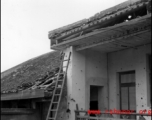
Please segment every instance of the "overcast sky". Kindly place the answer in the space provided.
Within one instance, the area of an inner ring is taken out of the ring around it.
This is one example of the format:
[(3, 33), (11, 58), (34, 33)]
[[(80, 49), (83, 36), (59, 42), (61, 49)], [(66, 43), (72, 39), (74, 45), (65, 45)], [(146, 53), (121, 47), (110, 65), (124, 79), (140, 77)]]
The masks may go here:
[(38, 56), (51, 51), (50, 46), (50, 42), (48, 38), (48, 33), (49, 31), (65, 25), (67, 25), (85, 18), (88, 18), (101, 11), (108, 8), (120, 3), (121, 3), (127, 0), (1, 0), (1, 72), (34, 57)]

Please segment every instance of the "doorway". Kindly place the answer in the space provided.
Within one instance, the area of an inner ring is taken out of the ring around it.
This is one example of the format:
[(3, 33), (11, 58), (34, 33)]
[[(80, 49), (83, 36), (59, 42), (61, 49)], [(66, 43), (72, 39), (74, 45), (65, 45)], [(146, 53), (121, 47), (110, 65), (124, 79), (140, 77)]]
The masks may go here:
[[(101, 101), (102, 97), (102, 88), (104, 87), (91, 85), (90, 88), (90, 110), (101, 110), (102, 104), (102, 99)], [(96, 116), (92, 114), (91, 114), (90, 116)]]
[[(136, 82), (135, 77), (135, 71), (131, 71), (127, 72), (124, 72), (119, 74), (120, 90), (120, 110), (134, 110), (136, 113), (136, 93), (135, 80)], [(133, 119), (137, 117), (134, 116), (128, 116), (129, 119)], [(121, 118), (123, 117), (121, 114)]]

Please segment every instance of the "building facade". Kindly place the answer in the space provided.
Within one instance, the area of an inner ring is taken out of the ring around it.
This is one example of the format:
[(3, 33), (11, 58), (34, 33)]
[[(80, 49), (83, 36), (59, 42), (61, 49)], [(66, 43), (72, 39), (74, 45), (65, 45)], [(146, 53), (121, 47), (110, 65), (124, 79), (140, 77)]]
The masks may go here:
[[(71, 111), (67, 120), (87, 120), (91, 116), (86, 112), (89, 110), (99, 110), (105, 112), (117, 110), (132, 110), (133, 115), (125, 115), (111, 114), (113, 115), (106, 118), (111, 117), (116, 120), (121, 119), (130, 119), (134, 120), (138, 119), (142, 119), (151, 120), (151, 49), (151, 1), (131, 0), (133, 1), (127, 1), (121, 4), (96, 14), (96, 15), (88, 19), (85, 19), (70, 25), (54, 30), (49, 32), (49, 37), (51, 41), (51, 48), (55, 50), (62, 50), (67, 56), (71, 51), (71, 59), (67, 75), (67, 93), (69, 108)], [(103, 113), (98, 119), (103, 120), (105, 114)], [(97, 116), (89, 119), (96, 120)], [(75, 112), (76, 109), (80, 112)]]
[[(41, 56), (37, 59), (32, 59), (27, 63), (12, 69), (1, 74), (2, 78), (1, 83), (1, 103), (2, 107), (1, 112), (1, 116), (2, 120), (45, 120), (51, 100), (52, 95), (54, 88), (52, 84), (57, 73), (53, 69), (59, 68), (60, 60), (60, 50), (65, 54), (65, 60), (68, 59), (69, 54), (71, 53), (70, 63), (68, 67), (66, 83), (64, 89), (58, 113), (58, 117), (57, 120), (111, 120), (151, 120), (151, 0), (130, 0), (123, 3), (98, 13), (88, 19), (84, 19), (75, 23), (60, 28), (49, 32), (49, 38), (51, 42), (51, 49), (58, 51), (44, 56)], [(102, 114), (91, 114), (88, 112), (94, 110), (98, 110)], [(131, 111), (131, 113), (119, 114), (123, 110)], [(65, 66), (66, 62), (62, 65)]]

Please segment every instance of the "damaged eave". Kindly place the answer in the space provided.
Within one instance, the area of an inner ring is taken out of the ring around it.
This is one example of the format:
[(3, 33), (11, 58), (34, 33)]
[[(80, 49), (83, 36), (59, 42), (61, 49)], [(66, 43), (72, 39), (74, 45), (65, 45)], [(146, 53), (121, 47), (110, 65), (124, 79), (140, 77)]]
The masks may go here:
[(22, 114), (20, 115), (27, 114), (32, 114), (36, 111), (34, 109), (22, 108), (1, 108), (1, 114), (6, 115), (11, 115), (16, 114), (14, 115), (19, 115)]
[(46, 90), (40, 89), (36, 89), (32, 90), (26, 90), (16, 93), (1, 94), (1, 101), (12, 100), (16, 100), (27, 99), (38, 98), (42, 98), (47, 97), (50, 95), (46, 92), (44, 91)]
[[(83, 35), (79, 37), (75, 38), (65, 41), (62, 42), (58, 44), (51, 46), (52, 49), (59, 50), (65, 49), (67, 47), (71, 46), (75, 47), (76, 50), (82, 50), (88, 48), (89, 48), (103, 44), (105, 44), (119, 40), (121, 40), (125, 38), (127, 38), (138, 35), (152, 31), (151, 30), (151, 14), (149, 14), (142, 17), (131, 20), (132, 21), (125, 22), (115, 25), (114, 26), (101, 29), (96, 30), (93, 32)], [(147, 44), (147, 41), (146, 42), (145, 40), (145, 44)], [(148, 42), (152, 42), (150, 41), (148, 41)]]

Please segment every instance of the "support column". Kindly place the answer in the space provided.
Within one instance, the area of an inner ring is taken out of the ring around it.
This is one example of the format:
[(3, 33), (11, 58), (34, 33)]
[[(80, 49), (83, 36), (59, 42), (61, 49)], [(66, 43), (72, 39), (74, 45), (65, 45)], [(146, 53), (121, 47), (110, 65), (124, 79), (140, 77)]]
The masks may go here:
[(80, 52), (82, 51), (77, 52), (73, 47), (69, 47), (71, 48), (67, 48), (64, 52), (66, 56), (64, 57), (68, 58), (69, 52), (71, 52), (71, 56), (69, 65), (67, 75), (67, 91), (68, 91), (67, 95), (67, 99), (68, 103), (67, 102), (68, 108), (68, 112), (69, 110), (68, 116), (68, 120), (75, 120), (75, 114), (74, 110), (76, 110), (76, 104), (78, 104), (79, 110), (85, 110), (86, 106), (85, 105), (85, 87), (86, 89), (85, 80), (85, 52)]

